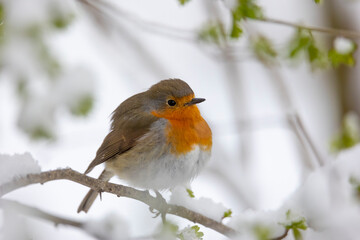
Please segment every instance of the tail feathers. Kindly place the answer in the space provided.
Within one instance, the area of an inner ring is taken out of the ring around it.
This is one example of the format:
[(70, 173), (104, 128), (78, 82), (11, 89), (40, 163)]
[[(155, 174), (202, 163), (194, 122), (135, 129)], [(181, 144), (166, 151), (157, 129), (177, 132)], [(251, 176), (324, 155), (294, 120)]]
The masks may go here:
[[(77, 211), (79, 213), (83, 210), (86, 214), (96, 199), (99, 193), (100, 192), (95, 191), (92, 189), (90, 189), (80, 204)], [(98, 179), (101, 180), (106, 181), (106, 182), (110, 180), (114, 175), (114, 174), (108, 171), (104, 170), (101, 174)]]

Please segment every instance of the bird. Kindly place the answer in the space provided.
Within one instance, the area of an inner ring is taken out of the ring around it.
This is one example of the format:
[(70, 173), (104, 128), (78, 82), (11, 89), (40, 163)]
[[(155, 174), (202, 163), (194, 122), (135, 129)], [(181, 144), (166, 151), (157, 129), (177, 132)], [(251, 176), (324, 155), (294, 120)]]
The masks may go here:
[[(105, 163), (105, 167), (98, 179), (108, 182), (112, 177), (116, 176), (123, 180), (133, 187), (157, 191), (172, 189), (178, 185), (187, 184), (194, 178), (210, 159), (212, 146), (212, 132), (208, 124), (201, 115), (197, 105), (206, 100), (202, 98), (196, 98), (194, 92), (185, 81), (178, 79), (167, 79), (154, 84), (146, 91), (133, 95), (121, 103), (112, 113), (110, 130), (97, 151), (95, 157), (83, 174), (87, 174), (100, 164)], [(82, 211), (87, 213), (99, 193), (91, 188), (78, 207), (78, 213)]]

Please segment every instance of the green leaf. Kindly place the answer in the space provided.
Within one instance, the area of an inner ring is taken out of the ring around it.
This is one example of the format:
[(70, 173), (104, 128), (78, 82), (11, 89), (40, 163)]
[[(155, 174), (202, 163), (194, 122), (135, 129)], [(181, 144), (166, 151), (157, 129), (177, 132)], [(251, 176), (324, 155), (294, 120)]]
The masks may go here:
[[(236, 39), (240, 37), (242, 35), (243, 31), (241, 27), (240, 26), (239, 20), (238, 22), (235, 18), (236, 17), (233, 17), (233, 22), (231, 31), (230, 36), (231, 38), (235, 38)], [(234, 13), (232, 14), (234, 15)]]
[(54, 27), (58, 29), (64, 29), (70, 25), (74, 17), (73, 15), (65, 16), (58, 15), (53, 18), (51, 22)]
[(329, 66), (329, 61), (327, 55), (327, 53), (322, 50), (318, 47), (312, 34), (310, 30), (306, 29), (299, 28), (293, 39), (292, 39), (290, 43), (289, 54), (289, 58), (292, 59), (299, 57), (302, 52), (307, 58), (313, 67), (324, 68)]
[[(188, 240), (189, 238), (188, 234), (189, 235), (190, 233), (191, 239), (196, 240), (203, 240), (204, 233), (200, 231), (200, 227), (197, 225), (195, 225), (190, 228), (188, 227), (182, 230), (177, 236), (180, 240)], [(194, 232), (196, 239), (192, 237)], [(186, 239), (184, 236), (185, 233)]]
[(191, 0), (178, 0), (181, 5), (184, 5), (190, 1)]
[(315, 3), (318, 4), (322, 3), (322, 0), (314, 0)]
[(226, 35), (222, 23), (218, 22), (212, 22), (214, 23), (210, 23), (204, 27), (199, 31), (199, 39), (203, 41), (212, 43), (219, 44), (226, 39)]
[(331, 150), (334, 152), (338, 152), (342, 150), (350, 148), (354, 146), (358, 143), (360, 142), (360, 121), (358, 116), (354, 113), (349, 112), (345, 115), (342, 122), (342, 126), (340, 131), (333, 138), (331, 142)]
[(200, 227), (197, 225), (195, 225), (190, 228), (193, 229), (195, 232), (197, 238), (202, 239), (202, 238), (204, 235), (204, 233), (202, 232), (200, 232)]
[(309, 61), (312, 62), (316, 61), (319, 58), (320, 54), (320, 50), (315, 46), (313, 42), (308, 46), (307, 50), (309, 58)]
[(253, 43), (253, 49), (257, 57), (262, 61), (269, 62), (275, 58), (276, 58), (278, 54), (277, 53), (273, 47), (273, 46), (269, 39), (264, 36), (259, 36)]
[(290, 50), (290, 55), (289, 53), (290, 58), (292, 58), (297, 57), (300, 52), (307, 49), (310, 44), (310, 39), (306, 38), (300, 38)]
[(298, 28), (297, 32), (293, 38), (290, 43), (289, 52), (289, 58), (293, 59), (297, 57), (301, 54), (303, 54), (306, 56), (313, 67), (317, 67), (324, 68), (330, 66), (337, 67), (341, 65), (354, 66), (355, 64), (355, 59), (353, 55), (356, 50), (356, 46), (354, 42), (352, 47), (348, 52), (344, 53), (340, 53), (335, 50), (335, 48), (328, 50), (324, 50), (318, 47), (314, 37), (313, 38), (312, 33), (309, 29)]
[(253, 19), (263, 19), (264, 17), (263, 11), (261, 7), (258, 5), (257, 5), (255, 0), (238, 0), (237, 3), (237, 4), (233, 10), (233, 18), (238, 21), (248, 18)]
[(196, 232), (200, 230), (200, 227), (197, 225), (195, 225), (190, 228), (195, 230), (195, 232)]
[(225, 211), (223, 216), (222, 219), (227, 218), (232, 216), (232, 210), (230, 209), (226, 211)]
[(306, 30), (299, 28), (296, 33), (290, 44), (290, 48), (289, 55), (290, 58), (294, 58), (298, 56), (301, 51), (307, 51), (308, 47), (313, 44), (313, 38), (311, 34), (308, 30)]
[(292, 230), (293, 231), (293, 235), (295, 239), (296, 240), (303, 240), (302, 235), (300, 230), (305, 230), (307, 229), (307, 225), (306, 220), (304, 217), (294, 214), (290, 209), (286, 212), (286, 218), (287, 222), (285, 223), (279, 223), (282, 225), (288, 230)]
[(186, 190), (190, 198), (194, 198), (195, 196), (192, 190), (188, 188)]
[(232, 27), (230, 33), (230, 37), (233, 38), (237, 39), (238, 38), (242, 35), (243, 31), (241, 27), (241, 22), (242, 20), (247, 18), (254, 19), (260, 19), (264, 18), (263, 12), (260, 6), (255, 3), (255, 0), (238, 0), (236, 6), (231, 10), (232, 16)]
[(261, 225), (257, 225), (255, 226), (254, 226), (253, 230), (256, 237), (256, 239), (261, 240), (267, 240), (271, 238), (271, 230), (267, 227)]
[(85, 96), (79, 100), (79, 101), (76, 105), (76, 106), (71, 108), (71, 112), (75, 115), (80, 116), (86, 116), (90, 111), (92, 109), (94, 100), (92, 96), (91, 95), (87, 95)]
[(295, 229), (297, 228), (293, 229), (293, 235), (295, 240), (303, 240), (301, 232), (297, 229)]
[(306, 230), (307, 228), (307, 227), (305, 219), (303, 219), (292, 223), (291, 227), (289, 227), (293, 229), (297, 229)]
[(328, 57), (332, 65), (332, 66), (337, 67), (341, 65), (351, 66), (349, 67), (351, 67), (355, 65), (355, 59), (353, 55), (354, 52), (348, 53), (349, 54), (344, 54), (338, 53), (335, 49), (331, 49), (328, 53)]
[(54, 137), (51, 131), (45, 127), (41, 126), (36, 126), (38, 127), (35, 127), (29, 132), (31, 137), (32, 138), (36, 140), (43, 139), (53, 139)]

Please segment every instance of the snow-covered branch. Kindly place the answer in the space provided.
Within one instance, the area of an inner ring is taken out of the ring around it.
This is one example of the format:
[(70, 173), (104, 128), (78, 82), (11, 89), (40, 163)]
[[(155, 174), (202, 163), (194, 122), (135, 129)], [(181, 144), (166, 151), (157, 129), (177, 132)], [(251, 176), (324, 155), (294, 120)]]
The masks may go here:
[(50, 171), (42, 172), (38, 174), (29, 174), (25, 176), (17, 178), (0, 186), (0, 197), (1, 197), (10, 192), (29, 185), (39, 183), (43, 184), (43, 183), (55, 180), (64, 179), (72, 181), (83, 185), (93, 189), (99, 192), (106, 192), (114, 194), (120, 197), (126, 197), (138, 200), (146, 204), (153, 209), (161, 211), (166, 211), (166, 213), (175, 215), (203, 225), (227, 236), (233, 235), (237, 231), (219, 222), (181, 206), (165, 203), (157, 198), (150, 195), (148, 191), (142, 191), (129, 187), (102, 181), (85, 175), (68, 168), (66, 169), (61, 169)]
[(50, 213), (38, 208), (34, 207), (15, 201), (7, 199), (0, 199), (0, 209), (5, 211), (12, 212), (17, 214), (39, 219), (46, 221), (55, 225), (56, 226), (60, 225), (73, 227), (78, 229), (100, 240), (111, 240), (118, 239), (119, 233), (121, 233), (123, 237), (126, 232), (122, 227), (121, 229), (108, 227), (121, 222), (121, 225), (125, 225), (117, 216), (113, 214), (109, 215), (104, 218), (98, 220), (94, 220), (80, 221), (76, 220)]
[[(227, 224), (223, 224), (218, 213), (224, 213), (224, 207), (220, 204), (215, 204), (207, 199), (197, 199), (193, 202), (186, 198), (181, 198), (181, 191), (173, 190), (169, 203), (158, 197), (154, 197), (147, 191), (142, 191), (122, 185), (105, 182), (82, 174), (69, 168), (43, 172), (39, 172), (39, 167), (34, 160), (27, 155), (23, 156), (19, 155), (14, 156), (14, 161), (6, 161), (10, 156), (4, 156), (3, 163), (8, 166), (1, 169), (11, 169), (4, 181), (0, 181), (0, 198), (11, 191), (33, 184), (62, 179), (66, 179), (83, 185), (100, 192), (108, 192), (116, 195), (135, 199), (162, 213), (172, 214), (202, 225), (229, 237), (236, 236), (237, 239), (266, 239), (278, 240), (283, 239), (291, 232), (295, 238), (302, 235), (306, 239), (340, 239), (336, 236), (354, 236), (359, 234), (359, 228), (360, 163), (358, 160), (360, 145), (347, 151), (343, 151), (336, 159), (328, 162), (311, 173), (306, 180), (279, 209), (271, 211), (256, 211), (248, 209), (236, 216), (232, 216)], [(21, 161), (27, 164), (26, 171), (18, 172), (19, 168), (14, 166)], [(56, 223), (58, 219), (45, 214), (36, 214)], [(26, 162), (21, 158), (29, 159)], [(208, 216), (209, 212), (214, 215)], [(15, 175), (15, 178), (8, 178)], [(201, 203), (201, 207), (196, 205)], [(205, 211), (201, 210), (205, 207)]]

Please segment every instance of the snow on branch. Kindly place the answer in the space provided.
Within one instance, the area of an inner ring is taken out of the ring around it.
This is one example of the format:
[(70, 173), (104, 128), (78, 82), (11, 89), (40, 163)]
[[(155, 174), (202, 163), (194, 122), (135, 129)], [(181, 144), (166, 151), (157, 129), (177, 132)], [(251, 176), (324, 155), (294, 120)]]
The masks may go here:
[(120, 197), (126, 197), (138, 200), (146, 204), (152, 208), (161, 211), (165, 211), (166, 213), (175, 215), (203, 225), (227, 236), (235, 235), (236, 231), (235, 230), (219, 222), (181, 206), (165, 203), (150, 195), (148, 191), (142, 191), (129, 187), (102, 181), (85, 175), (68, 168), (66, 169), (61, 169), (43, 172), (36, 174), (28, 174), (28, 175), (16, 178), (12, 181), (6, 183), (0, 186), (0, 197), (1, 197), (10, 192), (29, 185), (39, 183), (43, 184), (43, 183), (55, 180), (64, 179), (78, 183), (93, 189), (99, 192), (106, 192), (114, 194)]
[(2, 166), (0, 169), (0, 185), (6, 182), (10, 181), (15, 177), (23, 176), (28, 174), (31, 173), (40, 173), (41, 169), (37, 162), (33, 158), (30, 153), (26, 153), (22, 154), (16, 154), (12, 155), (4, 154), (0, 154), (0, 166)]
[[(302, 236), (307, 239), (339, 239), (338, 236), (358, 236), (360, 231), (359, 225), (360, 173), (360, 144), (346, 151), (341, 152), (334, 160), (328, 161), (321, 167), (312, 172), (302, 184), (279, 209), (272, 211), (254, 211), (249, 209), (236, 216), (231, 217), (227, 225), (223, 224), (220, 218), (225, 208), (222, 204), (214, 204), (208, 199), (193, 199), (196, 201), (186, 201), (180, 190), (174, 192), (169, 203), (160, 198), (151, 196), (148, 191), (142, 191), (129, 187), (102, 181), (82, 174), (69, 168), (24, 175), (29, 172), (17, 172), (18, 167), (13, 168), (9, 176), (18, 176), (10, 181), (0, 184), (0, 198), (6, 194), (19, 188), (38, 183), (43, 183), (55, 180), (64, 179), (78, 183), (100, 192), (107, 192), (115, 195), (135, 199), (144, 203), (160, 212), (175, 215), (203, 225), (229, 237), (236, 235), (237, 239), (252, 239), (257, 236), (257, 239), (269, 239), (276, 240), (283, 239), (290, 233), (297, 239)], [(39, 172), (37, 165), (29, 157), (30, 172)], [(34, 217), (39, 216), (56, 223), (57, 219), (42, 213)], [(210, 216), (199, 207), (199, 203), (206, 208), (214, 210)], [(15, 154), (15, 158), (20, 157)], [(185, 205), (180, 206), (175, 204)]]

